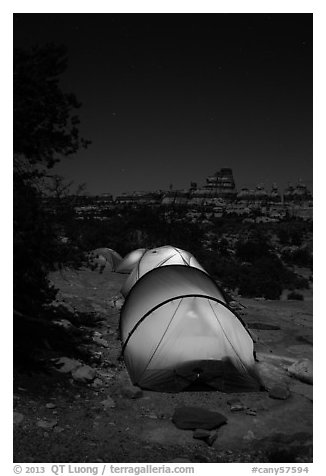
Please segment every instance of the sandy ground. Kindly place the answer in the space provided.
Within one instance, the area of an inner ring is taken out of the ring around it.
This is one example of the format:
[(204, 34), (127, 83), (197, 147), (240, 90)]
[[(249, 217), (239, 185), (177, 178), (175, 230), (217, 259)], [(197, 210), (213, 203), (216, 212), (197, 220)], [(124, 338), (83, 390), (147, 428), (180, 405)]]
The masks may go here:
[[(212, 463), (221, 462), (312, 462), (312, 386), (291, 377), (286, 368), (299, 358), (312, 358), (312, 305), (311, 292), (305, 296), (305, 301), (265, 301), (250, 299), (238, 299), (243, 306), (242, 317), (248, 324), (256, 340), (257, 365), (267, 387), (283, 382), (290, 388), (290, 397), (284, 400), (270, 398), (268, 392), (237, 394), (225, 394), (217, 392), (188, 392), (173, 394), (145, 391), (137, 398), (131, 398), (125, 390), (130, 384), (129, 377), (123, 362), (119, 361), (121, 346), (118, 336), (119, 310), (113, 303), (126, 276), (105, 270), (103, 274), (86, 268), (79, 271), (69, 270), (53, 273), (51, 279), (59, 291), (58, 300), (79, 311), (88, 312), (101, 318), (92, 330), (101, 339), (93, 343), (93, 350), (101, 357), (93, 366), (97, 373), (97, 384), (77, 382), (69, 375), (54, 370), (48, 373), (16, 373), (14, 381), (14, 409), (16, 416), (14, 427), (14, 462), (170, 462), (177, 458), (184, 458), (192, 462)], [(218, 429), (216, 441), (211, 445), (193, 438), (193, 431), (177, 429), (171, 419), (176, 408), (183, 405), (197, 406), (218, 412), (227, 417), (227, 423)], [(232, 412), (227, 402), (234, 397), (239, 398), (244, 407), (244, 411)], [(260, 324), (269, 324), (279, 328), (274, 330), (257, 329)]]

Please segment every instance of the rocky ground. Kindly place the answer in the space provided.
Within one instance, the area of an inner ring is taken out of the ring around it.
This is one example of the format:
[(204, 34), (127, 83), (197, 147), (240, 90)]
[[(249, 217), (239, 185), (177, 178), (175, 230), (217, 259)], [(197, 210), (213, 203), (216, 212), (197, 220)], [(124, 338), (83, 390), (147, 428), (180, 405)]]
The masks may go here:
[[(311, 292), (305, 295), (305, 301), (277, 301), (238, 299), (231, 303), (247, 323), (256, 340), (257, 364), (267, 389), (264, 393), (224, 394), (217, 392), (186, 392), (177, 394), (159, 393), (141, 390), (132, 386), (123, 362), (119, 360), (121, 346), (118, 336), (119, 310), (122, 303), (119, 290), (126, 276), (105, 270), (101, 273), (85, 268), (78, 271), (69, 270), (53, 273), (51, 280), (60, 291), (56, 305), (62, 304), (71, 312), (82, 312), (95, 321), (83, 327), (93, 337), (89, 349), (93, 357), (89, 362), (49, 352), (48, 372), (27, 372), (16, 370), (14, 380), (14, 462), (161, 462), (183, 461), (209, 463), (226, 462), (312, 462), (312, 301)], [(228, 421), (217, 429), (196, 431), (180, 429), (173, 423), (175, 411), (186, 406), (196, 407), (221, 413)], [(63, 320), (60, 324), (69, 328), (70, 324)]]

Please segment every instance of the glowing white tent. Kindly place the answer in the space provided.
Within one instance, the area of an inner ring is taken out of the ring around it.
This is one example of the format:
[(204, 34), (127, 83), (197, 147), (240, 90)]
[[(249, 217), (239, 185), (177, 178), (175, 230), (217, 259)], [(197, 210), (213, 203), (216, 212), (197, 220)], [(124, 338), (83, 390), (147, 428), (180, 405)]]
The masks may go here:
[(122, 260), (118, 266), (116, 270), (116, 272), (129, 274), (134, 268), (142, 257), (146, 250), (145, 248), (141, 248), (134, 250), (127, 254)]
[(155, 268), (163, 266), (178, 264), (197, 268), (205, 272), (205, 271), (192, 254), (186, 251), (169, 245), (164, 246), (148, 250), (141, 257), (122, 287), (121, 292), (125, 298), (139, 278), (148, 272)]
[(203, 387), (224, 392), (233, 392), (258, 391), (261, 383), (256, 372), (253, 351), (253, 342), (251, 336), (237, 317), (227, 305), (223, 293), (209, 275), (198, 269), (189, 266), (172, 265), (155, 268), (140, 278), (130, 292), (121, 311), (120, 324), (120, 332), (123, 345), (123, 354), (130, 377), (134, 384), (146, 389), (170, 392)]

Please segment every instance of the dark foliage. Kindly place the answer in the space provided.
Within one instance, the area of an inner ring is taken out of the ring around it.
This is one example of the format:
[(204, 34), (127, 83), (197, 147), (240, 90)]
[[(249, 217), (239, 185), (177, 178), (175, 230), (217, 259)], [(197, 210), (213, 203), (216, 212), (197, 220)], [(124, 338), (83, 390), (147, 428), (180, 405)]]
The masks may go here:
[(279, 299), (283, 289), (308, 288), (308, 283), (306, 279), (298, 276), (284, 265), (282, 261), (271, 248), (268, 238), (255, 232), (246, 240), (241, 240), (236, 244), (235, 256), (226, 256), (221, 253), (207, 253), (202, 256), (202, 262), (205, 268), (217, 279), (222, 282), (224, 286), (230, 289), (237, 289), (241, 295), (248, 297), (264, 297), (268, 299)]
[(289, 293), (287, 297), (290, 300), (300, 300), (300, 301), (304, 300), (304, 296), (301, 294), (294, 291), (293, 291)]
[[(71, 239), (77, 241), (81, 249), (85, 251), (104, 246), (112, 248), (124, 255), (133, 249), (140, 247), (150, 248), (168, 244), (190, 251), (208, 272), (225, 288), (229, 290), (237, 289), (243, 296), (252, 297), (261, 296), (270, 299), (278, 299), (284, 289), (302, 289), (308, 287), (308, 281), (304, 278), (300, 277), (287, 267), (277, 254), (274, 247), (271, 243), (271, 237), (276, 234), (277, 229), (275, 225), (242, 224), (238, 219), (218, 219), (218, 225), (213, 222), (208, 231), (211, 235), (212, 239), (209, 246), (205, 244), (207, 240), (207, 230), (200, 222), (194, 223), (184, 220), (185, 210), (160, 207), (153, 209), (147, 206), (136, 208), (126, 205), (117, 209), (113, 209), (109, 212), (103, 213), (103, 222), (90, 217), (83, 220), (76, 220), (71, 227)], [(242, 237), (235, 245), (231, 245), (225, 237), (229, 233)]]
[(168, 244), (185, 249), (195, 254), (201, 247), (203, 233), (198, 226), (190, 223), (186, 225), (182, 222), (176, 221), (169, 222), (159, 210), (154, 210), (145, 206), (135, 210), (126, 206), (123, 210), (113, 212), (105, 221), (101, 221), (90, 218), (82, 220), (75, 220), (66, 232), (68, 237), (72, 240), (77, 243), (81, 250), (86, 251), (104, 246), (114, 249), (122, 255), (126, 254), (130, 251), (139, 247), (148, 248), (156, 247)]
[(288, 220), (283, 222), (279, 224), (275, 230), (281, 245), (297, 246), (301, 246), (307, 233), (312, 232), (312, 223), (293, 219), (294, 220)]
[(67, 52), (64, 46), (48, 45), (44, 47), (36, 47), (29, 51), (21, 49), (14, 49), (14, 109), (14, 152), (16, 157), (25, 157), (30, 164), (43, 164), (50, 168), (65, 155), (74, 154), (81, 146), (87, 146), (89, 142), (80, 138), (78, 129), (79, 117), (72, 112), (81, 106), (73, 94), (63, 93), (59, 86), (60, 75), (64, 72), (67, 66)]
[(15, 320), (14, 333), (16, 352), (19, 348), (31, 353), (36, 339), (39, 343), (44, 341), (41, 336), (47, 334), (48, 330), (47, 326), (41, 324), (42, 319), (48, 319), (52, 316), (44, 313), (44, 309), (55, 297), (56, 291), (47, 279), (48, 272), (71, 258), (71, 254), (61, 241), (60, 232), (62, 225), (63, 214), (50, 210), (45, 206), (43, 180), (49, 174), (48, 170), (62, 157), (72, 154), (89, 143), (79, 136), (78, 127), (78, 117), (72, 114), (80, 105), (73, 94), (64, 94), (59, 87), (59, 77), (66, 68), (66, 52), (64, 48), (50, 45), (41, 48), (37, 47), (29, 51), (18, 49), (14, 51), (14, 167), (13, 171), (14, 233), (13, 251), (14, 255), (14, 309), (26, 316), (41, 320), (36, 332), (37, 323), (29, 318)]
[(303, 247), (297, 249), (291, 250), (287, 250), (283, 251), (282, 255), (282, 259), (287, 263), (293, 265), (301, 266), (310, 268), (312, 271), (313, 265), (313, 259), (312, 254), (307, 247)]
[(28, 313), (33, 315), (39, 313), (43, 305), (47, 304), (53, 300), (56, 293), (55, 289), (51, 286), (47, 278), (48, 271), (51, 269), (53, 257), (57, 246), (57, 242), (50, 223), (46, 214), (41, 204), (40, 195), (36, 189), (24, 180), (16, 173), (14, 176), (14, 198), (13, 202), (14, 208), (14, 225), (13, 229), (14, 235), (14, 271), (13, 288), (14, 308), (19, 311)]

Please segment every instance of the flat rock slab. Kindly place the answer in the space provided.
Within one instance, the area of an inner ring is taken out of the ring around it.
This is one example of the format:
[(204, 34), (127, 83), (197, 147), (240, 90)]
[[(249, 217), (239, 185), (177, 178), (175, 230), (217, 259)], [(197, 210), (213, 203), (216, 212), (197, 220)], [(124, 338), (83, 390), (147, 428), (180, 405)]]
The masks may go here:
[(296, 378), (301, 381), (312, 385), (313, 383), (313, 366), (312, 362), (308, 359), (303, 359), (296, 362), (290, 366), (287, 369), (290, 375)]
[(266, 330), (280, 330), (281, 328), (279, 326), (270, 324), (255, 322), (248, 322), (247, 325), (250, 328), (248, 329)]
[(201, 429), (211, 430), (219, 427), (227, 422), (227, 418), (223, 415), (217, 412), (212, 411), (199, 407), (195, 407), (186, 406), (182, 407), (176, 408), (172, 418), (173, 423), (180, 429), (192, 430)]
[(291, 392), (301, 395), (305, 397), (312, 402), (313, 400), (313, 386), (310, 385), (302, 382), (293, 380), (293, 383), (290, 383), (290, 388)]
[(306, 343), (307, 344), (312, 346), (313, 344), (313, 336), (309, 334), (304, 334), (306, 335), (298, 335), (296, 338), (297, 341)]
[(276, 384), (271, 387), (269, 391), (269, 397), (272, 398), (276, 399), (285, 400), (289, 398), (290, 394), (290, 392), (287, 385), (280, 383), (281, 384)]
[(66, 357), (62, 357), (58, 359), (55, 359), (56, 370), (62, 373), (69, 373), (73, 371), (79, 367), (83, 365), (80, 361)]

